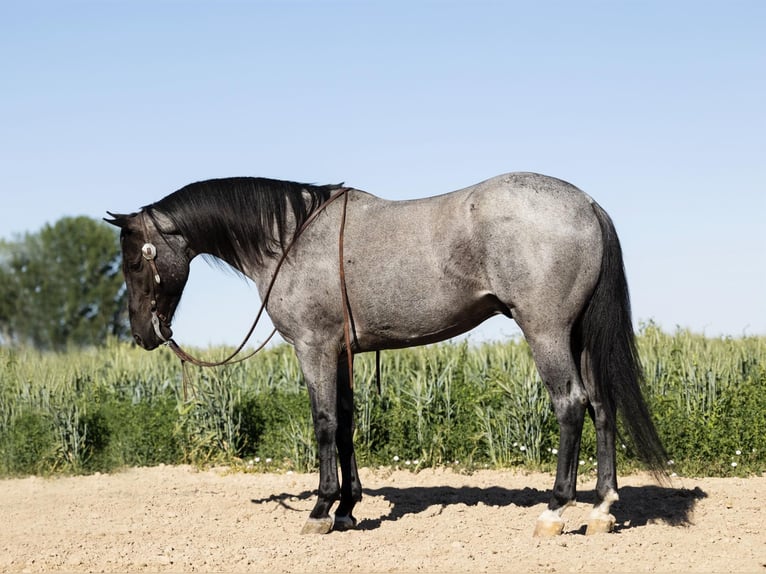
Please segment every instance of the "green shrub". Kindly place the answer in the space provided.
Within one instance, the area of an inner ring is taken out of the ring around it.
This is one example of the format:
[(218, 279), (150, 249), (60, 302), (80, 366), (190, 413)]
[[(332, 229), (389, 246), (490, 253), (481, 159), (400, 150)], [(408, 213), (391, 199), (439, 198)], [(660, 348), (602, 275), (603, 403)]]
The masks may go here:
[[(316, 449), (307, 392), (293, 350), (285, 345), (269, 349), (247, 362), (217, 369), (187, 369), (185, 383), (178, 362), (165, 349), (150, 354), (127, 344), (110, 342), (104, 348), (45, 354), (28, 349), (0, 348), (0, 475), (103, 472), (126, 466), (185, 463), (233, 463), (255, 468), (310, 470), (316, 469)], [(466, 342), (383, 352), (381, 392), (376, 390), (374, 355), (360, 355), (355, 362), (356, 432), (357, 457), (361, 465), (397, 465), (415, 467), (458, 464), (467, 468), (515, 466), (550, 469), (555, 467), (559, 428), (525, 342), (518, 340), (471, 345)], [(668, 335), (651, 323), (642, 328), (638, 340), (645, 373), (645, 395), (676, 472), (687, 474), (744, 475), (766, 471), (766, 337), (713, 339), (681, 331)], [(595, 469), (595, 435), (592, 424), (586, 420), (581, 447), (582, 473)], [(621, 445), (617, 460), (623, 471), (636, 466), (629, 445)]]
[(94, 407), (94, 411), (85, 418), (89, 429), (87, 442), (89, 450), (85, 466), (86, 470), (103, 472), (126, 466), (173, 464), (182, 460), (182, 439), (177, 432), (179, 413), (175, 397), (167, 396), (148, 402), (135, 402), (124, 400), (110, 400)]
[(766, 339), (757, 337), (712, 339), (682, 331), (669, 335), (650, 325), (643, 328), (639, 339), (641, 355), (645, 366), (647, 396), (660, 434), (676, 471), (686, 474), (738, 475), (762, 472), (766, 466)]
[(53, 455), (53, 446), (55, 442), (52, 425), (48, 416), (41, 412), (27, 411), (19, 414), (11, 423), (0, 430), (0, 475), (12, 475), (45, 474), (48, 469), (48, 464)]

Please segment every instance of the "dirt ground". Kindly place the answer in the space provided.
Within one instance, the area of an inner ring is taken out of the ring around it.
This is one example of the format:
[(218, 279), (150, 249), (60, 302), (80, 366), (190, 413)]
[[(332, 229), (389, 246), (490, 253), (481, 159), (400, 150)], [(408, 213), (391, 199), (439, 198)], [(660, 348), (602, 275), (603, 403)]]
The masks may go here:
[(446, 470), (404, 471), (362, 470), (365, 500), (357, 507), (358, 530), (302, 537), (299, 533), (312, 505), (318, 475), (228, 473), (223, 470), (198, 471), (188, 467), (130, 469), (118, 474), (56, 479), (30, 478), (0, 481), (0, 571), (7, 572), (192, 572), (607, 572), (766, 572), (766, 512), (763, 507), (766, 476), (747, 479), (675, 478), (669, 487), (660, 487), (644, 474), (621, 478), (620, 501), (612, 508), (618, 523), (614, 533), (585, 537), (584, 526), (593, 498), (593, 480), (585, 480), (580, 487), (580, 502), (565, 513), (565, 534), (550, 540), (531, 537), (536, 516), (544, 509), (552, 482), (551, 475), (486, 470), (466, 476)]

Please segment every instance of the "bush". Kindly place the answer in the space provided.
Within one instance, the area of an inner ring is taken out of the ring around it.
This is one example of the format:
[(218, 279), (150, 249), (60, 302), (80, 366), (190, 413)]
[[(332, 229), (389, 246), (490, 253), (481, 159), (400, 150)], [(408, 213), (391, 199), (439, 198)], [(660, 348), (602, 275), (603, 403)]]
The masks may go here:
[(766, 339), (757, 337), (712, 339), (682, 331), (669, 336), (650, 324), (643, 329), (639, 339), (641, 355), (645, 365), (648, 398), (658, 429), (677, 472), (688, 474), (738, 475), (761, 472), (766, 468), (766, 393)]
[(30, 411), (19, 414), (11, 425), (5, 426), (0, 433), (0, 474), (6, 476), (36, 474), (46, 474), (48, 462), (53, 456), (55, 439), (51, 422), (47, 416), (40, 412)]
[(88, 453), (84, 462), (84, 470), (107, 472), (116, 468), (128, 466), (145, 466), (161, 464), (174, 464), (183, 458), (182, 438), (177, 431), (179, 414), (175, 397), (167, 396), (151, 402), (132, 403), (126, 400), (111, 400), (95, 406), (95, 410), (85, 418), (85, 423), (88, 428), (87, 443)]
[[(308, 397), (293, 350), (286, 346), (273, 347), (247, 363), (211, 370), (187, 369), (185, 386), (180, 369), (169, 352), (146, 353), (127, 344), (112, 342), (104, 348), (58, 354), (0, 348), (0, 475), (103, 472), (126, 466), (185, 463), (241, 463), (254, 468), (315, 470), (316, 449)], [(374, 379), (374, 356), (361, 354), (355, 362), (356, 432), (357, 459), (361, 465), (406, 465), (418, 467), (460, 463), (461, 467), (521, 465), (549, 470), (555, 465), (559, 428), (526, 344), (522, 341), (473, 345), (464, 342), (385, 352), (382, 364), (382, 392), (378, 394)], [(676, 472), (688, 474), (741, 475), (766, 471), (766, 338), (712, 339), (682, 331), (667, 335), (650, 323), (640, 331), (639, 347), (645, 371), (645, 395)], [(581, 447), (582, 472), (591, 472), (595, 465), (595, 432), (586, 420)], [(623, 471), (637, 466), (628, 444), (617, 453)]]

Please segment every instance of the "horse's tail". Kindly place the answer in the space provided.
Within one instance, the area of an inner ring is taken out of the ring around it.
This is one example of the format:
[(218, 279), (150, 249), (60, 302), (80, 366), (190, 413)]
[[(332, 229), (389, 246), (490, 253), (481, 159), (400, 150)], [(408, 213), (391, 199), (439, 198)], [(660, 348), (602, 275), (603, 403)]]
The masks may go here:
[(590, 374), (600, 399), (606, 408), (607, 416), (614, 418), (618, 411), (638, 456), (657, 478), (661, 479), (667, 476), (667, 455), (655, 428), (640, 388), (640, 382), (643, 376), (632, 325), (629, 295), (621, 248), (612, 220), (602, 208), (594, 202), (593, 209), (601, 227), (603, 240), (603, 252), (600, 278), (582, 318), (581, 327), (582, 343), (587, 355)]

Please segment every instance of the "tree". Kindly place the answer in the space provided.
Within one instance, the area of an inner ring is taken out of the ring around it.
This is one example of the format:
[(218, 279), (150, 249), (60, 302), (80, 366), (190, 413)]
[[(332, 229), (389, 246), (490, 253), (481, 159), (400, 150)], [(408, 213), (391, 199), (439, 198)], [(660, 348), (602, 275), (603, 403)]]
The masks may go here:
[(16, 292), (11, 285), (14, 279), (10, 272), (9, 259), (10, 247), (8, 243), (0, 240), (0, 343), (11, 338), (10, 327), (10, 321), (15, 307), (16, 297)]
[(71, 344), (80, 346), (98, 344), (110, 336), (125, 338), (129, 331), (127, 316), (126, 295), (121, 269), (121, 258), (117, 233), (107, 225), (91, 218), (82, 216), (62, 218), (53, 225), (47, 224), (37, 234), (27, 234), (15, 242), (0, 243), (0, 340), (32, 344), (40, 348), (60, 350)]

